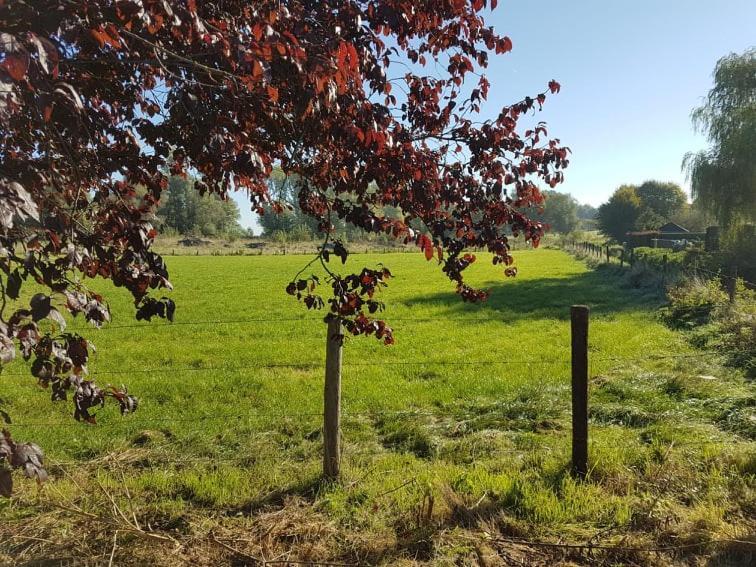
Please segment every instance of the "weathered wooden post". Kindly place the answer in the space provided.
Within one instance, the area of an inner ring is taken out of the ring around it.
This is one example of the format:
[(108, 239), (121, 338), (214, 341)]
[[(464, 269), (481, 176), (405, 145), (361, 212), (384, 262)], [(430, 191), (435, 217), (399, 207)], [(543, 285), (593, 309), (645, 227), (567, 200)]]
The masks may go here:
[(610, 263), (610, 246), (607, 244), (605, 248), (606, 248), (606, 260), (607, 264)]
[(587, 475), (588, 467), (588, 337), (589, 307), (580, 305), (576, 305), (571, 307), (571, 360), (572, 382), (572, 462), (571, 471), (573, 476), (582, 479)]
[(733, 266), (732, 275), (727, 278), (726, 282), (726, 287), (730, 303), (734, 303), (736, 298), (737, 282), (737, 275), (738, 273), (737, 266)]
[(341, 378), (343, 341), (342, 325), (339, 318), (335, 317), (329, 320), (327, 328), (326, 359), (326, 366), (324, 390), (324, 428), (323, 432), (324, 448), (323, 473), (326, 479), (334, 480), (339, 477), (340, 469), (340, 422)]

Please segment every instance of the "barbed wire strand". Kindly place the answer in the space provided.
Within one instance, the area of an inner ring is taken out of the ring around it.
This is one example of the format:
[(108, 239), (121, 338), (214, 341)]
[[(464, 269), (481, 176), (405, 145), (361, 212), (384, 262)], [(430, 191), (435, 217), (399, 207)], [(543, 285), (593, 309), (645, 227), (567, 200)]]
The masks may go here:
[[(313, 369), (323, 369), (326, 361), (310, 361), (308, 362), (274, 363), (262, 363), (238, 365), (189, 365), (185, 366), (168, 364), (157, 367), (143, 367), (116, 369), (92, 369), (89, 375), (123, 375), (147, 373), (160, 374), (169, 372), (228, 371), (250, 370), (284, 368)], [(476, 366), (499, 365), (542, 365), (571, 364), (571, 359), (526, 359), (504, 360), (497, 359), (453, 361), (443, 360), (413, 360), (405, 361), (387, 360), (367, 362), (345, 362), (341, 365), (345, 367), (418, 366)], [(706, 357), (723, 355), (722, 351), (702, 351), (693, 353), (683, 353), (671, 355), (663, 354), (649, 354), (637, 357), (595, 356), (588, 356), (592, 362), (632, 362), (653, 361), (671, 359), (682, 359)], [(6, 372), (1, 375), (17, 377), (29, 376), (31, 372)]]

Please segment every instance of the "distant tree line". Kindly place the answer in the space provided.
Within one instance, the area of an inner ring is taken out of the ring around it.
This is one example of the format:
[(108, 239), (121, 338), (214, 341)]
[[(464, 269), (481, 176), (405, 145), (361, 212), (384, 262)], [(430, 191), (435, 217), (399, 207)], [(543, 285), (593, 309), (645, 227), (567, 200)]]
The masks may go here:
[(569, 233), (578, 230), (589, 230), (594, 227), (597, 209), (588, 204), (580, 204), (571, 194), (550, 190), (546, 190), (542, 192), (546, 199), (542, 209), (529, 213), (533, 217), (548, 225), (551, 232), (562, 233)]
[[(284, 205), (284, 211), (278, 211), (273, 204), (265, 205), (263, 214), (259, 218), (259, 223), (263, 231), (263, 236), (279, 241), (297, 241), (310, 240), (318, 237), (319, 230), (317, 223), (313, 218), (302, 211), (299, 201), (299, 195), (303, 181), (296, 176), (288, 176), (276, 167), (268, 181), (270, 195), (275, 202)], [(338, 218), (334, 215), (332, 222), (335, 228), (335, 236), (342, 239), (351, 240), (370, 239), (376, 237)], [(401, 218), (401, 212), (396, 208), (385, 206), (381, 208), (381, 216), (386, 216), (390, 218)]]
[[(301, 180), (293, 176), (287, 176), (279, 169), (275, 169), (269, 180), (269, 190), (272, 197), (278, 202), (285, 205), (285, 210), (277, 212), (273, 205), (266, 205), (259, 220), (264, 236), (277, 240), (287, 240), (296, 241), (314, 239), (318, 232), (317, 224), (307, 215), (302, 212), (298, 199)], [(547, 201), (542, 209), (528, 211), (531, 217), (547, 224), (552, 232), (567, 233), (580, 229), (591, 229), (595, 223), (597, 209), (587, 204), (581, 204), (569, 194), (551, 190), (543, 191)], [(350, 240), (367, 239), (375, 236), (354, 227), (340, 219), (333, 219), (337, 236)], [(381, 214), (390, 218), (399, 218), (403, 216), (400, 209), (384, 206), (381, 210)], [(422, 231), (423, 227), (418, 225), (412, 227)]]
[(231, 199), (224, 200), (215, 194), (202, 196), (196, 188), (193, 177), (170, 176), (169, 181), (169, 186), (162, 199), (157, 213), (162, 225), (164, 233), (166, 228), (170, 229), (181, 235), (190, 235), (210, 237), (237, 237), (245, 234), (245, 230), (239, 225), (240, 213), (237, 203)]

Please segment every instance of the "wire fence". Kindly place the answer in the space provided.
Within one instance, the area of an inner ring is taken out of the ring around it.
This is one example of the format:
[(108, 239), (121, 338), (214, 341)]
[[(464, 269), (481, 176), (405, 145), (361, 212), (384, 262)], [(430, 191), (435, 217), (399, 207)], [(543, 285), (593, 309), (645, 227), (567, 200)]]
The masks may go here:
[[(130, 367), (91, 369), (90, 374), (95, 379), (99, 376), (161, 375), (181, 373), (242, 372), (282, 369), (322, 371), (326, 361), (320, 359), (303, 361), (207, 364), (181, 364), (171, 363), (148, 367)], [(432, 367), (476, 367), (484, 370), (491, 367), (526, 367), (532, 374), (536, 368), (561, 365), (566, 378), (571, 361), (568, 357), (552, 358), (497, 358), (453, 360), (428, 359), (412, 360), (358, 360), (346, 360), (341, 364), (346, 368), (407, 368), (422, 369)], [(604, 363), (634, 364), (667, 360), (680, 360), (709, 359), (722, 355), (716, 350), (675, 353), (647, 353), (637, 356), (616, 356), (591, 353), (589, 363), (593, 365)], [(137, 418), (137, 424), (164, 423), (186, 423), (228, 419), (250, 419), (254, 417), (284, 417), (283, 413), (267, 413), (257, 408), (250, 408), (248, 413), (216, 413), (186, 417)], [(199, 320), (172, 323), (157, 328), (168, 328), (172, 325), (190, 325), (205, 326), (218, 324), (297, 323), (304, 321), (323, 321), (318, 318), (293, 318), (262, 318)], [(502, 322), (500, 317), (404, 317), (393, 320), (424, 322), (461, 321), (471, 323)], [(392, 414), (421, 415), (438, 415), (438, 412), (410, 410), (387, 410), (378, 408), (357, 412), (344, 411), (343, 415), (347, 419), (357, 416), (371, 416)], [(16, 428), (33, 427), (72, 427), (81, 426), (76, 421), (51, 421), (9, 423), (8, 426)], [(287, 411), (285, 417), (322, 417), (323, 413)], [(1, 374), (10, 377), (26, 377), (32, 375), (29, 367), (22, 370)], [(123, 328), (147, 327), (141, 324), (119, 326)]]
[[(292, 437), (303, 439), (312, 433), (304, 430), (324, 417), (324, 411), (306, 411), (286, 408), (276, 409), (253, 406), (241, 409), (238, 404), (233, 411), (213, 411), (188, 415), (142, 416), (138, 413), (107, 424), (108, 429), (115, 426), (115, 433), (107, 438), (122, 446), (108, 446), (108, 452), (100, 455), (96, 446), (92, 447), (94, 458), (47, 460), (53, 473), (85, 469), (122, 469), (136, 463), (141, 467), (147, 461), (151, 467), (205, 464), (212, 466), (246, 467), (255, 459), (255, 443), (287, 444)], [(344, 368), (384, 368), (475, 367), (483, 370), (493, 367), (527, 367), (530, 371), (552, 365), (560, 367), (560, 378), (567, 378), (572, 360), (567, 355), (550, 358), (529, 358), (479, 357), (462, 360), (419, 359), (401, 360), (344, 360)], [(188, 372), (251, 372), (268, 369), (290, 369), (323, 371), (325, 360), (281, 361), (255, 363), (165, 364), (159, 366), (92, 369), (92, 376), (123, 376), (137, 374), (161, 375)], [(408, 419), (429, 418), (437, 423), (445, 419), (450, 424), (481, 417), (468, 411), (475, 405), (471, 402), (470, 407), (452, 406), (425, 408), (392, 409), (380, 407), (345, 407), (340, 416), (346, 428), (357, 427), (391, 417)], [(144, 433), (145, 426), (200, 425), (205, 423), (221, 424), (244, 437), (243, 447), (238, 443), (223, 447), (221, 441), (213, 453), (202, 447), (191, 447), (191, 436), (206, 434), (201, 428), (182, 430), (176, 438), (163, 442), (154, 439), (140, 446), (122, 430), (128, 428), (128, 435)], [(323, 321), (320, 317), (248, 318), (188, 320), (162, 325), (139, 323), (109, 325), (104, 329), (152, 329), (169, 330), (173, 326), (209, 327), (216, 325), (281, 324), (285, 323), (306, 324)], [(616, 363), (624, 365), (671, 361), (712, 360), (724, 355), (720, 350), (698, 350), (694, 352), (645, 352), (636, 356), (618, 356), (600, 352), (590, 353), (589, 364)], [(566, 439), (555, 434), (521, 443), (511, 438), (512, 446), (496, 446), (496, 452), (516, 459), (544, 453), (562, 456), (568, 461), (570, 448)], [(668, 436), (639, 434), (635, 441), (646, 446), (664, 449), (701, 450), (719, 445), (748, 444), (752, 447), (753, 442), (728, 438), (673, 440)], [(658, 552), (682, 549), (685, 545), (650, 548), (536, 542), (502, 537), (498, 540), (523, 545), (616, 551)], [(391, 321), (430, 323), (449, 322), (471, 324), (506, 323), (503, 314), (499, 316), (387, 317)], [(69, 418), (65, 421), (33, 420), (10, 423), (5, 427), (20, 430), (39, 428), (75, 428), (88, 426)], [(347, 446), (343, 453), (351, 458), (371, 456), (372, 447), (364, 447), (364, 453), (356, 444)], [(283, 424), (271, 426), (271, 420), (301, 420), (299, 431), (283, 431)], [(501, 401), (491, 409), (492, 413), (514, 406), (515, 401)], [(591, 452), (605, 448), (609, 442), (590, 439)], [(24, 377), (31, 375), (28, 368), (23, 371), (4, 372), (2, 376)], [(413, 483), (413, 478), (377, 496), (395, 492)], [(289, 461), (291, 466), (302, 466), (301, 461)], [(554, 386), (567, 387), (565, 379)]]
[[(107, 427), (113, 429), (123, 442), (128, 442), (124, 435), (143, 432), (145, 427), (215, 423), (243, 429), (247, 438), (276, 442), (275, 436), (284, 434), (280, 427), (271, 426), (271, 421), (300, 420), (303, 427), (324, 417), (324, 411), (299, 411), (295, 409), (274, 409), (252, 406), (242, 409), (178, 415), (143, 416), (139, 413), (120, 420), (109, 421)], [(533, 375), (536, 370), (551, 366), (560, 379), (556, 384), (563, 388), (567, 386), (571, 359), (568, 355), (549, 358), (511, 358), (497, 357), (456, 360), (426, 358), (405, 360), (347, 359), (342, 364), (344, 368), (376, 368), (383, 369), (402, 368), (423, 369), (437, 367), (475, 367), (485, 371), (494, 367), (525, 367)], [(287, 369), (323, 371), (325, 360), (312, 360), (280, 362), (186, 364), (169, 363), (157, 366), (92, 369), (91, 376), (125, 376), (139, 374), (159, 375), (202, 372), (255, 372), (268, 369)], [(431, 418), (435, 420), (460, 421), (474, 419), (475, 415), (465, 415), (463, 408), (454, 407), (393, 409), (378, 407), (345, 407), (341, 414), (345, 427), (358, 426), (366, 421), (389, 418)], [(615, 363), (625, 365), (666, 361), (710, 360), (723, 354), (718, 349), (692, 352), (647, 352), (634, 356), (618, 356), (605, 353), (590, 353), (589, 364)], [(249, 456), (203, 455), (169, 454), (186, 452), (185, 440), (149, 447), (150, 459), (155, 463), (180, 463), (201, 462), (241, 465), (249, 461)], [(304, 322), (322, 322), (321, 318), (284, 317), (195, 320), (172, 323), (176, 325), (206, 326), (233, 324), (298, 324)], [(86, 426), (68, 417), (57, 421), (46, 420), (13, 422), (5, 425), (13, 430), (41, 428), (75, 428)], [(503, 321), (502, 317), (475, 317), (453, 316), (449, 317), (398, 317), (391, 320), (411, 322), (461, 322), (479, 324)], [(565, 452), (567, 447), (539, 444), (535, 447), (498, 448), (501, 453), (526, 455), (534, 451)], [(679, 443), (675, 446), (705, 447), (730, 442), (724, 439), (709, 439)], [(24, 377), (30, 375), (30, 367), (22, 371), (6, 372), (2, 376)], [(70, 460), (57, 463), (65, 467), (82, 466), (87, 460)], [(94, 466), (105, 466), (108, 458), (99, 457), (89, 463)], [(146, 324), (124, 324), (115, 328), (147, 328)], [(206, 433), (199, 429), (193, 433), (181, 427), (181, 436)], [(647, 439), (644, 443), (666, 443), (666, 439)], [(513, 402), (501, 401), (497, 407), (502, 410)], [(157, 328), (170, 329), (170, 323)], [(309, 434), (300, 430), (301, 436)]]
[[(228, 319), (215, 319), (179, 321), (160, 323), (151, 322), (116, 324), (107, 324), (96, 331), (105, 331), (113, 329), (131, 329), (135, 328), (165, 330), (175, 327), (188, 326), (203, 326), (247, 324), (312, 323), (323, 323), (323, 317), (278, 317), (274, 318), (250, 318)], [(389, 322), (405, 322), (428, 323), (450, 322), (475, 324), (490, 323), (498, 323), (505, 324), (509, 323), (504, 313), (497, 316), (484, 317), (456, 316), (410, 317), (398, 316), (382, 313), (381, 316)]]
[[(287, 368), (292, 369), (321, 369), (326, 362), (319, 360), (317, 361), (289, 362), (285, 363), (263, 362), (251, 364), (191, 365), (179, 365), (169, 364), (152, 367), (125, 367), (117, 369), (98, 369), (91, 372), (91, 376), (104, 375), (164, 374), (180, 372), (232, 372), (248, 370)], [(456, 360), (436, 360), (432, 359), (414, 360), (376, 360), (368, 362), (346, 361), (341, 364), (345, 367), (405, 367), (448, 366), (492, 366), (503, 365), (544, 366), (562, 364), (567, 365), (571, 363), (571, 359), (560, 358), (556, 359), (514, 359)], [(632, 363), (663, 360), (704, 358), (721, 355), (721, 351), (709, 350), (692, 353), (671, 354), (651, 353), (635, 357), (602, 356), (590, 357), (593, 363), (607, 362), (623, 362)], [(2, 376), (21, 377), (30, 375), (31, 369), (24, 372), (5, 372)]]
[[(640, 258), (636, 257), (633, 249), (627, 250), (621, 246), (613, 246), (588, 242), (571, 241), (567, 243), (565, 247), (570, 249), (574, 252), (579, 252), (591, 257), (595, 256), (598, 260), (605, 259), (605, 263), (612, 263), (612, 259), (621, 266), (626, 265), (630, 267), (636, 264), (640, 263), (650, 267), (658, 267)], [(747, 288), (756, 289), (756, 283), (746, 279), (741, 275), (729, 273), (724, 269), (718, 270), (711, 270), (695, 263), (677, 267), (681, 272), (689, 276), (700, 277), (703, 273), (711, 279), (716, 278), (724, 282), (742, 282)], [(666, 263), (666, 255), (664, 258)]]

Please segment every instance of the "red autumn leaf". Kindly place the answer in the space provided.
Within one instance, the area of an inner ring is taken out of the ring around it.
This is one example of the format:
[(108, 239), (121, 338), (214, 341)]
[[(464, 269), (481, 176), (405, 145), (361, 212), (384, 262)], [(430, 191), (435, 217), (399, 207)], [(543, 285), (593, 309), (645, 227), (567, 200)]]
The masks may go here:
[(277, 103), (279, 98), (279, 92), (278, 88), (271, 85), (270, 84), (267, 88), (268, 95), (271, 100), (275, 103)]
[(420, 234), (418, 237), (418, 243), (420, 248), (424, 253), (426, 260), (432, 259), (434, 254), (434, 250), (432, 242), (430, 238), (425, 234)]
[(504, 36), (499, 41), (496, 46), (496, 50), (495, 50), (497, 54), (510, 52), (513, 48), (512, 40), (508, 37)]
[(98, 44), (100, 48), (104, 47), (108, 40), (107, 34), (102, 31), (98, 29), (90, 29), (89, 31), (90, 35)]
[(21, 81), (25, 78), (29, 63), (28, 55), (24, 54), (9, 54), (0, 65), (15, 81)]

